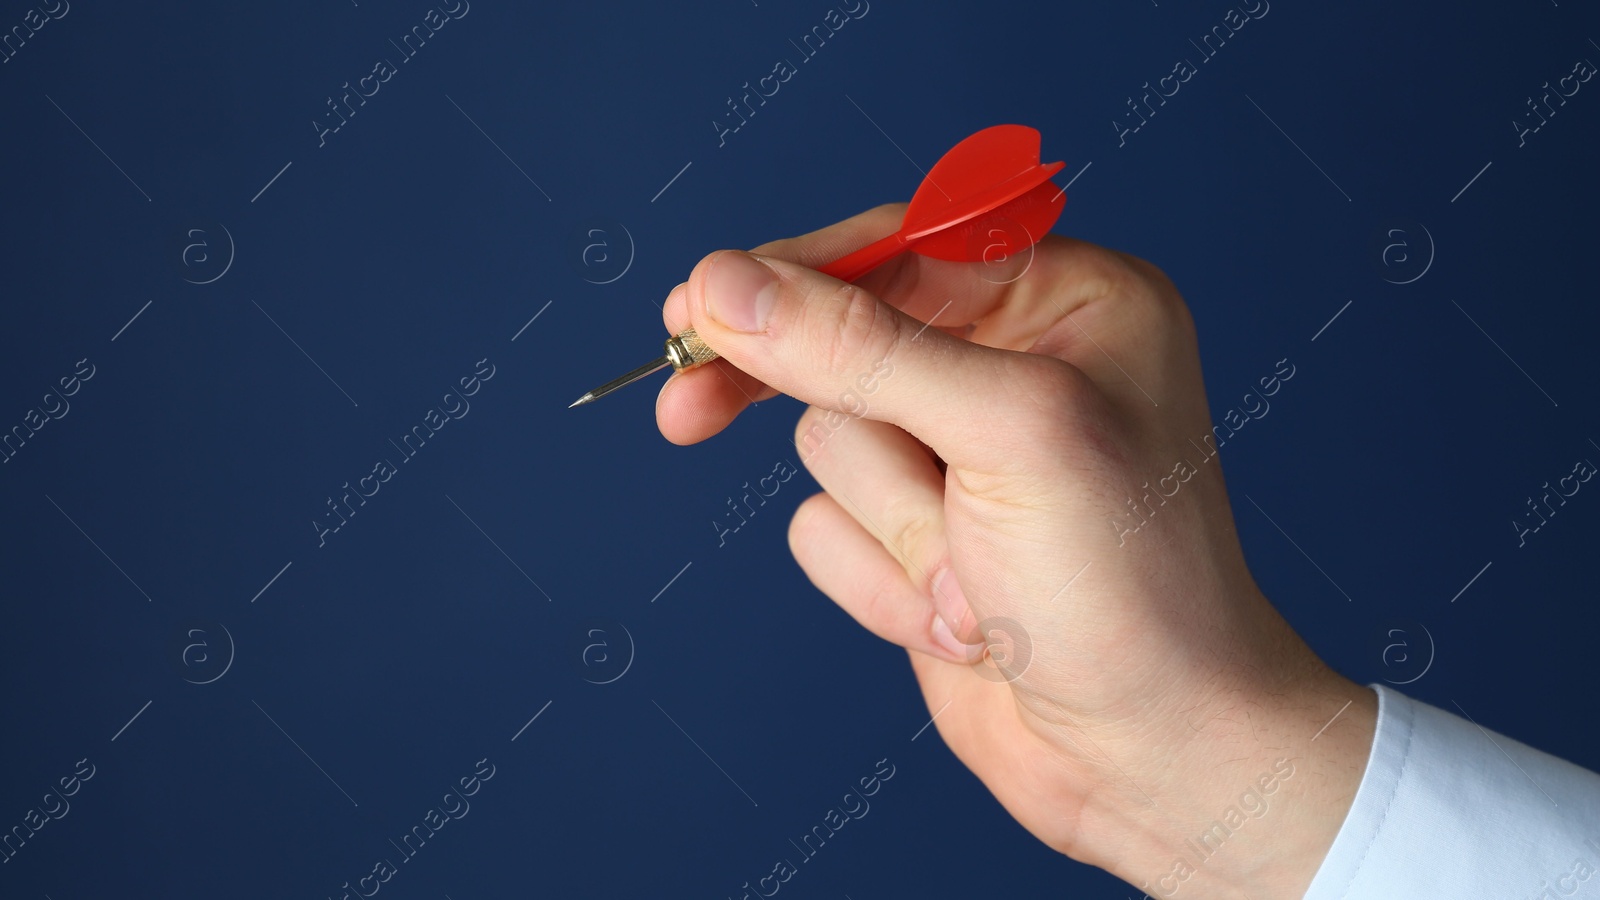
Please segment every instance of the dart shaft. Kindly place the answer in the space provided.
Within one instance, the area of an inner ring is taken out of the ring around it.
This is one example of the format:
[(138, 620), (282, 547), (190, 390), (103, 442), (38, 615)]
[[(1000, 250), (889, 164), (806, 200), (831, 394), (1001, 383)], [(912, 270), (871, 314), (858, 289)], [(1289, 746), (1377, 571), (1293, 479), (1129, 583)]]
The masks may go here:
[(670, 366), (679, 372), (696, 367), (717, 358), (718, 354), (707, 345), (692, 328), (666, 340), (663, 356), (606, 383), (583, 395), (569, 407), (583, 405)]
[(592, 390), (581, 397), (570, 406), (576, 406), (590, 402), (671, 365), (670, 359), (664, 356), (637, 368)]

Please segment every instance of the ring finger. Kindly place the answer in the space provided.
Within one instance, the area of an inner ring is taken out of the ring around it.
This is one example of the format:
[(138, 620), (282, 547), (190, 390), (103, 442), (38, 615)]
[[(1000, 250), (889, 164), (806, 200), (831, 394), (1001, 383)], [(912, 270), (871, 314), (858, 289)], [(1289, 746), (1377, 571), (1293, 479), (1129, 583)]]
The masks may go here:
[(944, 525), (944, 479), (927, 448), (910, 434), (891, 424), (814, 408), (809, 408), (798, 423), (794, 442), (812, 476), (866, 532), (874, 536), (903, 568), (910, 583), (927, 599), (955, 635), (969, 634), (972, 620), (959, 588), (954, 585)]

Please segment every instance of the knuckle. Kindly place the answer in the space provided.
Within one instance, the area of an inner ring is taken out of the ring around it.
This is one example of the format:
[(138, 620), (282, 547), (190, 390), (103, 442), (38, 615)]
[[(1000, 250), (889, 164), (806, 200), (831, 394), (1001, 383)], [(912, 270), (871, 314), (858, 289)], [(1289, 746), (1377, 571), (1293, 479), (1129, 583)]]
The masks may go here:
[(1095, 393), (1094, 385), (1080, 369), (1057, 357), (1040, 354), (1022, 354), (1016, 362), (1020, 368), (1012, 382), (1023, 390), (1023, 399), (1047, 408), (1074, 407), (1080, 406)]
[(829, 372), (837, 374), (860, 368), (868, 359), (886, 355), (895, 343), (898, 324), (887, 307), (866, 291), (852, 284), (842, 284), (835, 288), (821, 288), (817, 291), (828, 296), (806, 297), (804, 308), (808, 321), (806, 331), (815, 345), (810, 348)]
[(929, 575), (925, 574), (932, 562), (929, 558), (929, 550), (933, 543), (933, 522), (927, 517), (912, 514), (899, 516), (893, 520), (893, 533), (887, 536), (891, 542), (891, 552), (899, 558), (908, 575), (914, 583), (926, 581)]
[(1114, 255), (1123, 273), (1121, 296), (1133, 299), (1132, 309), (1148, 327), (1165, 332), (1187, 333), (1193, 331), (1193, 322), (1191, 314), (1179, 291), (1163, 270), (1145, 259), (1116, 251), (1106, 251)]
[[(1164, 384), (1175, 364), (1193, 357), (1198, 339), (1193, 314), (1168, 276), (1157, 266), (1145, 259), (1095, 245), (1069, 241), (1063, 248), (1065, 263), (1063, 273), (1074, 309), (1072, 326), (1060, 325), (1059, 338), (1066, 345), (1082, 348), (1084, 362), (1094, 361), (1103, 351), (1147, 384)], [(1064, 386), (1058, 380), (1044, 382), (1058, 391)], [(1086, 347), (1090, 339), (1099, 347)]]
[(1054, 462), (1061, 462), (1067, 448), (1097, 446), (1105, 441), (1112, 415), (1100, 390), (1086, 373), (1066, 361), (1047, 355), (1025, 354), (1009, 383), (1013, 386), (1008, 409), (1002, 411), (1011, 439), (1016, 442), (1019, 459), (1032, 459), (1039, 454)]
[(1129, 321), (1130, 330), (1182, 333), (1193, 329), (1192, 317), (1178, 290), (1162, 269), (1143, 258), (1097, 245), (1063, 238), (1058, 243), (1074, 284), (1073, 292), (1080, 306), (1105, 301), (1115, 301), (1118, 317)]
[(1113, 296), (1126, 284), (1127, 266), (1117, 253), (1099, 245), (1078, 241), (1070, 241), (1066, 254), (1070, 262), (1070, 269), (1084, 299), (1091, 301)]

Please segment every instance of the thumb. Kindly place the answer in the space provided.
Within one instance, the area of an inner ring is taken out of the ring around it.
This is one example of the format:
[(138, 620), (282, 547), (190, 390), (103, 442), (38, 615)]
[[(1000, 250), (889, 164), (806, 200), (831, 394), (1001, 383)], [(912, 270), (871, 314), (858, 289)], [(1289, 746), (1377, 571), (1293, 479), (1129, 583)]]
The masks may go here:
[(889, 422), (918, 437), (951, 465), (971, 470), (996, 472), (1019, 466), (1014, 449), (1017, 428), (1038, 417), (1040, 397), (1061, 397), (1088, 388), (1087, 378), (1070, 365), (1055, 358), (974, 344), (925, 325), (860, 288), (802, 266), (773, 258), (728, 249), (708, 256), (694, 270), (687, 284), (690, 321), (704, 341), (735, 366), (774, 388), (819, 408)]

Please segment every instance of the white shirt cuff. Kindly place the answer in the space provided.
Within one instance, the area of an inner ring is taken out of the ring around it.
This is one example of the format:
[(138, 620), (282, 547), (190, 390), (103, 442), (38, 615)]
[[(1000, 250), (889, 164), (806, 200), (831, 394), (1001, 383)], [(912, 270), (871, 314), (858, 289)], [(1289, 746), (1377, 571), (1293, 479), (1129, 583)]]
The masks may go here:
[(1559, 900), (1586, 889), (1600, 898), (1600, 776), (1376, 683), (1379, 700), (1377, 727), (1367, 767), (1349, 813), (1305, 896), (1306, 900), (1350, 898), (1429, 897)]

